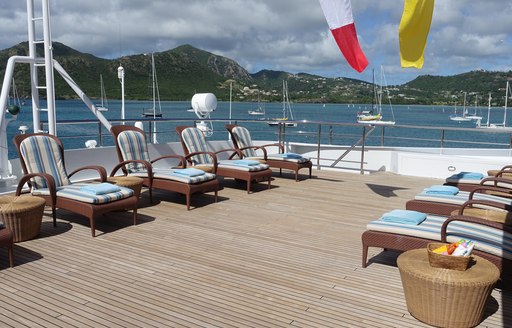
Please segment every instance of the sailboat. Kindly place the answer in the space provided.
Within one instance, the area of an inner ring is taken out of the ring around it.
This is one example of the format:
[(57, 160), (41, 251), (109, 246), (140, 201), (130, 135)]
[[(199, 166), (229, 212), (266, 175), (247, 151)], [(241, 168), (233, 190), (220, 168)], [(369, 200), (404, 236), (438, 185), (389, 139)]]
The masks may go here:
[(477, 128), (499, 129), (504, 130), (504, 129), (508, 130), (512, 130), (512, 127), (508, 127), (506, 126), (507, 120), (507, 108), (508, 104), (509, 92), (512, 92), (510, 89), (510, 84), (508, 80), (507, 79), (506, 88), (505, 101), (503, 122), (501, 123), (490, 123), (491, 100), (491, 93), (489, 93), (488, 112), (487, 120), (486, 125), (481, 125), (479, 120), (477, 123)]
[[(283, 116), (279, 118), (275, 118), (271, 120), (273, 121), (268, 122), (269, 127), (270, 126), (277, 126), (284, 123), (286, 127), (297, 127), (297, 123), (289, 122), (286, 121), (293, 121), (294, 119), (293, 112), (290, 101), (289, 101), (287, 81), (283, 81), (283, 99), (282, 103), (283, 107), (282, 108)], [(289, 117), (286, 115), (289, 114)]]
[[(357, 122), (363, 124), (386, 125), (394, 125), (395, 123), (393, 108), (391, 103), (391, 99), (389, 96), (389, 90), (387, 90), (387, 86), (384, 90), (384, 85), (388, 86), (387, 85), (385, 78), (383, 66), (381, 66), (381, 79), (380, 88), (377, 88), (375, 81), (375, 75), (373, 71), (373, 76), (374, 98), (371, 110), (364, 110), (357, 113)], [(392, 121), (383, 121), (382, 108), (382, 98), (384, 91), (386, 91), (392, 115)]]
[(108, 101), (106, 97), (105, 89), (103, 79), (101, 73), (100, 76), (100, 94), (101, 102), (100, 104), (96, 106), (96, 109), (100, 111), (108, 111)]
[(460, 122), (469, 121), (473, 120), (471, 118), (467, 117), (466, 100), (466, 92), (464, 92), (464, 99), (463, 106), (462, 115), (457, 115), (457, 108), (455, 104), (454, 110), (454, 114), (450, 116), (450, 120)]
[(477, 115), (478, 107), (478, 95), (475, 95), (475, 106), (473, 114), (467, 114), (466, 117), (471, 119), (472, 120), (481, 121), (482, 117), (483, 116)]
[(248, 113), (250, 115), (255, 115), (259, 116), (261, 115), (265, 115), (265, 110), (263, 106), (261, 105), (260, 98), (260, 93), (258, 90), (258, 105), (256, 109), (254, 110), (249, 110)]
[(151, 118), (162, 117), (160, 98), (157, 78), (155, 66), (154, 55), (152, 52), (151, 57), (152, 63), (151, 78), (152, 100), (152, 107), (143, 110), (142, 116), (144, 117)]

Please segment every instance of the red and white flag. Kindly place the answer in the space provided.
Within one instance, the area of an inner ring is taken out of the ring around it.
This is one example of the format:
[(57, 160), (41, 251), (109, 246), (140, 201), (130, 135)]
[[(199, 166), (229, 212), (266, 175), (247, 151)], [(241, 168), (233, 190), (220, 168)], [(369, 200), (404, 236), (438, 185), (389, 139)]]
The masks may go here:
[(368, 61), (360, 47), (353, 19), (350, 0), (319, 0), (321, 6), (330, 29), (340, 49), (350, 66), (359, 72), (362, 72), (368, 65)]

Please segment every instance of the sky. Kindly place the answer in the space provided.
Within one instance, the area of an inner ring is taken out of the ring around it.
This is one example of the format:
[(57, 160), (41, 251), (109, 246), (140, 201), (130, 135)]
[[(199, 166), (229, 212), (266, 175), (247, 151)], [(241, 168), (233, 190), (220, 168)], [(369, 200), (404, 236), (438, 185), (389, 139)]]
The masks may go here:
[[(367, 69), (361, 73), (356, 72), (346, 62), (334, 41), (317, 0), (86, 0), (49, 0), (52, 26), (52, 38), (77, 50), (103, 58), (113, 59), (128, 55), (165, 51), (186, 44), (235, 60), (252, 74), (264, 69), (287, 71), (291, 73), (307, 73), (330, 77), (346, 77), (372, 81), (372, 69), (384, 68), (387, 85), (403, 84), (421, 75), (453, 75), (475, 70), (512, 71), (512, 0), (436, 0), (432, 23), (425, 52), (425, 62), (422, 70), (400, 67), (398, 28), (402, 13), (404, 0), (352, 0), (353, 15), (360, 44), (369, 62)], [(5, 49), (27, 40), (26, 1), (3, 1), (0, 10), (0, 49)]]

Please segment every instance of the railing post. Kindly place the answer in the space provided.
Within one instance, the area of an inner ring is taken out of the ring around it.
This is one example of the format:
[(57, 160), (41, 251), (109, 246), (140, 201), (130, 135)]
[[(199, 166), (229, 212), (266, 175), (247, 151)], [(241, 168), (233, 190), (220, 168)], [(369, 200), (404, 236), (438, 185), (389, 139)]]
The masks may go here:
[(385, 128), (384, 126), (381, 126), (381, 147), (385, 146), (384, 145), (384, 142)]
[[(320, 163), (321, 145), (321, 124), (319, 124), (318, 127), (317, 144), (317, 169), (320, 170)], [(331, 127), (332, 129), (332, 126)]]
[(363, 126), (362, 144), (361, 156), (360, 169), (360, 174), (364, 174), (364, 159), (366, 135), (366, 126)]
[(101, 122), (98, 122), (98, 133), (99, 145), (102, 146), (103, 146), (102, 137), (102, 126)]
[(329, 145), (332, 145), (332, 142), (333, 128), (331, 124), (329, 127)]
[(445, 131), (443, 128), (441, 131), (441, 139), (440, 148), (443, 149), (444, 145)]

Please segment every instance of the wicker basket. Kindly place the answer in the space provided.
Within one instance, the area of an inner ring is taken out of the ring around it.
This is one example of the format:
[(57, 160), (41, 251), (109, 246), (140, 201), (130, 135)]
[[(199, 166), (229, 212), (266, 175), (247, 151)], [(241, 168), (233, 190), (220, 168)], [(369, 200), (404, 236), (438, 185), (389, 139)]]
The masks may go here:
[(428, 258), (429, 262), (432, 267), (442, 268), (461, 271), (465, 271), (467, 268), (471, 257), (455, 256), (439, 254), (433, 252), (433, 250), (448, 244), (442, 243), (429, 243), (427, 246), (428, 254)]

